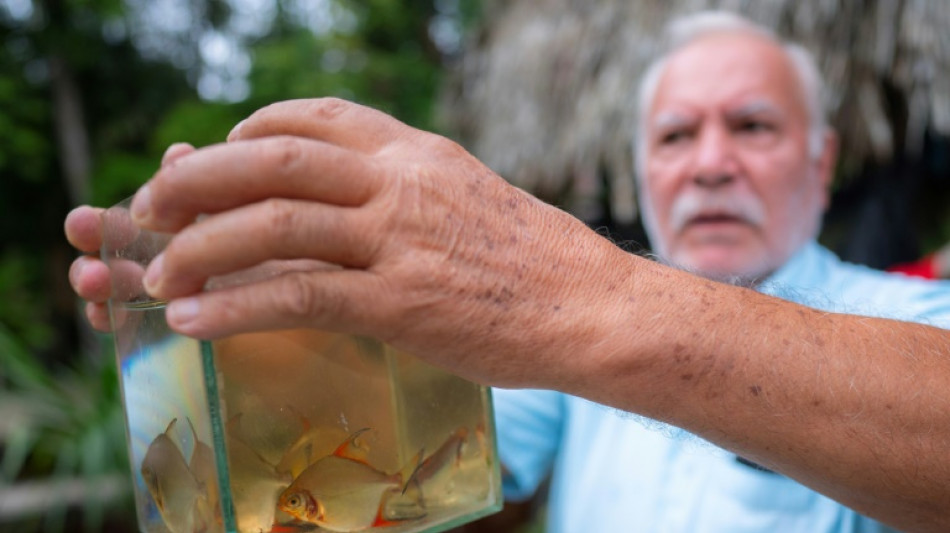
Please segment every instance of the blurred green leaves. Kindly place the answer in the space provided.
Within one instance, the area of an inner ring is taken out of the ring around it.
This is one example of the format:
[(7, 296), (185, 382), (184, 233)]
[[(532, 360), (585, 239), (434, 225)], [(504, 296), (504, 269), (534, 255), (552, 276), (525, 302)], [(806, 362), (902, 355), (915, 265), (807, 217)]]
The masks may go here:
[[(163, 151), (172, 143), (187, 142), (199, 147), (223, 141), (232, 126), (261, 106), (285, 99), (337, 96), (377, 107), (412, 125), (434, 130), (433, 107), (446, 53), (432, 40), (431, 21), (471, 22), (477, 0), (428, 0), (416, 3), (385, 0), (193, 0), (51, 0), (24, 2), (0, 0), (0, 205), (0, 361), (0, 501), (0, 530), (97, 530), (111, 518), (105, 506), (116, 490), (127, 495), (128, 471), (120, 397), (109, 339), (90, 332), (76, 312), (79, 307), (65, 280), (74, 252), (65, 241), (61, 226), (68, 210), (78, 201), (106, 207), (130, 195), (157, 170)], [(28, 502), (12, 524), (8, 504), (14, 494)], [(101, 480), (111, 480), (112, 492), (97, 489)], [(120, 498), (116, 502), (121, 513), (131, 514)], [(89, 338), (102, 341), (102, 350), (90, 346)], [(119, 530), (134, 528), (127, 520)]]
[(21, 250), (9, 249), (0, 254), (0, 303), (0, 326), (7, 330), (7, 335), (15, 339), (18, 343), (23, 345), (23, 350), (32, 351), (46, 348), (53, 332), (49, 324), (44, 320), (47, 302), (36, 298), (34, 287), (38, 282), (38, 274), (41, 270), (38, 258)]
[[(0, 487), (12, 485), (6, 497), (12, 499), (24, 482), (32, 486), (33, 500), (39, 502), (42, 520), (48, 530), (61, 530), (70, 504), (82, 508), (85, 530), (98, 531), (108, 509), (119, 507), (121, 514), (128, 514), (127, 488), (105, 501), (89, 487), (69, 500), (55, 497), (57, 487), (65, 480), (80, 480), (84, 484), (106, 479), (128, 481), (128, 473), (124, 422), (114, 363), (111, 357), (104, 355), (82, 359), (74, 366), (67, 366), (51, 371), (38, 362), (29, 349), (6, 325), (0, 322), (0, 420), (0, 447), (4, 451), (0, 460)], [(25, 530), (35, 517), (18, 515), (15, 510), (0, 509), (0, 525), (5, 521), (19, 530)], [(52, 496), (42, 498), (43, 489)], [(53, 480), (44, 484), (37, 480)]]

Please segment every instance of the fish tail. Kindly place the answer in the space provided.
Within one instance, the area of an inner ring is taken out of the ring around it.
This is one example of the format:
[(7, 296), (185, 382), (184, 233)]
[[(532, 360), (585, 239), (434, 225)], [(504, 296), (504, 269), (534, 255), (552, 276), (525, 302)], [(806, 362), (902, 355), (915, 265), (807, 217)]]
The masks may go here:
[(421, 491), (416, 490), (413, 499), (406, 499), (397, 489), (393, 488), (382, 494), (371, 528), (392, 526), (397, 525), (407, 520), (414, 520), (424, 518), (427, 514), (421, 495)]
[(418, 451), (416, 455), (407, 462), (400, 471), (395, 474), (395, 481), (401, 488), (401, 493), (405, 494), (410, 485), (419, 483), (419, 473), (425, 463), (423, 459), (424, 457), (424, 447)]
[(377, 512), (373, 522), (370, 527), (373, 528), (395, 526), (393, 525), (398, 525), (399, 522), (386, 519), (383, 515), (383, 510), (381, 505), (377, 511)]
[(369, 430), (370, 428), (366, 427), (359, 430), (354, 433), (344, 442), (338, 446), (332, 455), (342, 458), (353, 460), (370, 466), (366, 460), (365, 453), (361, 450), (361, 446), (356, 442), (359, 436)]

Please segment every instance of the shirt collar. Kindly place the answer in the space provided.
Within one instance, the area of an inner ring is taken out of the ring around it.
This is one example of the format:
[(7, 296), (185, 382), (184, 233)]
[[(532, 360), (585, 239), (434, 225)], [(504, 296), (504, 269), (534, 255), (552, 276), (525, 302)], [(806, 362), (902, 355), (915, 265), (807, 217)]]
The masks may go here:
[(816, 285), (826, 278), (826, 255), (828, 251), (823, 248), (814, 240), (809, 240), (794, 253), (785, 264), (768, 277), (759, 285), (758, 290), (762, 293), (781, 296), (784, 288), (795, 287), (810, 287)]

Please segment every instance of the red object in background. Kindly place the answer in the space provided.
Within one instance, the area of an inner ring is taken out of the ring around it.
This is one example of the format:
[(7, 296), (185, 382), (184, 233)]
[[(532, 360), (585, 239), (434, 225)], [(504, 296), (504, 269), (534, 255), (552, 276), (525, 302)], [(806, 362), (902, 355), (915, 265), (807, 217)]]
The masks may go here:
[(897, 272), (912, 276), (928, 279), (938, 279), (935, 257), (935, 254), (930, 254), (916, 261), (912, 262), (895, 265), (887, 269), (890, 272)]

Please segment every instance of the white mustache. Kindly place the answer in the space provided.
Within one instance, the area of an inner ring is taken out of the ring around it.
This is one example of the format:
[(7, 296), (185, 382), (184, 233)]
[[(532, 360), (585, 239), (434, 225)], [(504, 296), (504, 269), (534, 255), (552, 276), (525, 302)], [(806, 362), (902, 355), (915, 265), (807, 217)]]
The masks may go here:
[(673, 230), (678, 233), (683, 230), (689, 222), (700, 216), (724, 216), (738, 219), (752, 225), (761, 225), (765, 218), (765, 210), (761, 201), (754, 196), (716, 193), (714, 194), (689, 191), (677, 197), (671, 209), (671, 219)]

